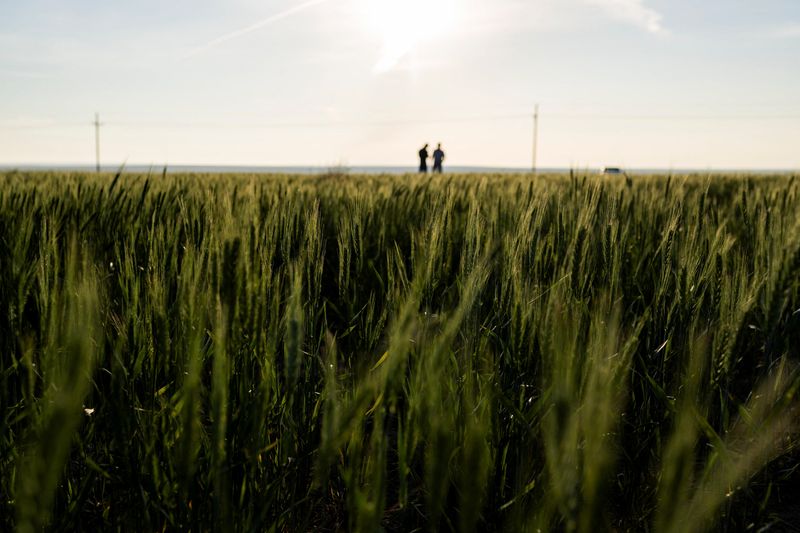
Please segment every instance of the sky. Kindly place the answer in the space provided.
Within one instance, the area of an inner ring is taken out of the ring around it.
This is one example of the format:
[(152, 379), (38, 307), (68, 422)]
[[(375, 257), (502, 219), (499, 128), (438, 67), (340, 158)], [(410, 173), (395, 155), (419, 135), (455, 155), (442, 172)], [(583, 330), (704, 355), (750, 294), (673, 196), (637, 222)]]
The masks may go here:
[(794, 0), (341, 0), (4, 0), (0, 5), (0, 165), (94, 164), (95, 157), (94, 113), (99, 113), (102, 164), (319, 166), (412, 165), (423, 143), (442, 143), (450, 166), (531, 167), (534, 109), (540, 105), (538, 166), (584, 168), (800, 169), (800, 2)]

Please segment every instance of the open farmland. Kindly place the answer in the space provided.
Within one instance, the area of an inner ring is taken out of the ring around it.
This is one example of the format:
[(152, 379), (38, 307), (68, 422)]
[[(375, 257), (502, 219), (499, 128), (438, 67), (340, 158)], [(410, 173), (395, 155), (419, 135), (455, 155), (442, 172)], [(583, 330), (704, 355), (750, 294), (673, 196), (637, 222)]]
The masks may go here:
[(419, 176), (85, 175), (6, 173), (0, 179), (0, 529), (110, 530), (333, 531), (729, 531), (797, 528), (800, 475), (797, 394), (800, 379), (800, 180), (790, 176), (715, 176), (610, 178), (594, 176)]

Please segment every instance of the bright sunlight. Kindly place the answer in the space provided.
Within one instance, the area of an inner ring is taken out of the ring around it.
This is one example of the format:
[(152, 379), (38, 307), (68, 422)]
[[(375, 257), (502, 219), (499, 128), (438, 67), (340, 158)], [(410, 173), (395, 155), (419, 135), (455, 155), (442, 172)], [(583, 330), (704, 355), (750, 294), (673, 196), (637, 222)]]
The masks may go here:
[(371, 30), (379, 35), (384, 43), (380, 58), (374, 69), (377, 74), (392, 70), (408, 54), (420, 45), (445, 35), (454, 28), (457, 13), (456, 0), (405, 0), (401, 2), (394, 0), (370, 0), (367, 4), (368, 23)]

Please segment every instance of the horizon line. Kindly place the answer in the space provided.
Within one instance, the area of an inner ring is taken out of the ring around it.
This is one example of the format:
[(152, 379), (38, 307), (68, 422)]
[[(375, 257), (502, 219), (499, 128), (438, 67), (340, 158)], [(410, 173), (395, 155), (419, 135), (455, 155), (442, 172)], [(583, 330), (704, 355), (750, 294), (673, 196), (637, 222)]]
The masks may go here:
[[(321, 173), (334, 170), (359, 173), (370, 171), (393, 173), (417, 173), (417, 166), (413, 164), (373, 164), (369, 165), (351, 164), (320, 164), (314, 165), (292, 164), (243, 164), (129, 163), (100, 165), (101, 171), (106, 172), (121, 171), (139, 172), (147, 170), (166, 169), (168, 173), (185, 171), (230, 173), (239, 172), (267, 173), (271, 171), (295, 171), (299, 173)], [(567, 173), (571, 171), (598, 171), (607, 168), (619, 168), (628, 173), (686, 173), (709, 172), (767, 173), (800, 173), (800, 167), (784, 167), (702, 166), (667, 166), (583, 165), (561, 166), (540, 166), (535, 170), (529, 167), (466, 164), (445, 166), (445, 172), (483, 172), (522, 173)], [(49, 170), (85, 170), (94, 172), (96, 168), (95, 163), (0, 163), (0, 171)]]

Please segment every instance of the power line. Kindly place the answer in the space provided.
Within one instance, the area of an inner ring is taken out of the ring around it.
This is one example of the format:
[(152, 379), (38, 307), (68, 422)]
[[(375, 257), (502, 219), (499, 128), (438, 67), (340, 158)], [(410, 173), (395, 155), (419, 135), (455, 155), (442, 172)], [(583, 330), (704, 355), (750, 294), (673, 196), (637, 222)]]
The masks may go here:
[(508, 115), (495, 115), (464, 117), (450, 117), (423, 119), (405, 119), (361, 121), (296, 122), (233, 123), (196, 122), (182, 123), (131, 121), (109, 123), (110, 125), (134, 127), (155, 128), (185, 128), (208, 129), (216, 128), (225, 129), (260, 129), (303, 128), (350, 127), (372, 127), (433, 124), (479, 122), (514, 120), (529, 116), (520, 114), (510, 114)]
[[(327, 128), (342, 127), (389, 127), (394, 126), (503, 121), (530, 120), (531, 114), (515, 114), (417, 119), (399, 119), (352, 121), (332, 121), (239, 123), (231, 122), (176, 122), (146, 121), (106, 121), (102, 125), (110, 127), (149, 128), (166, 129), (277, 129)], [(560, 113), (538, 113), (536, 117), (553, 120), (664, 121), (800, 121), (800, 115), (760, 115), (750, 114), (744, 115), (680, 114), (672, 115), (640, 114)], [(86, 127), (86, 122), (51, 122), (39, 124), (0, 124), (0, 129), (15, 130), (56, 129)]]
[[(134, 121), (108, 123), (108, 125), (150, 128), (246, 129), (315, 128), (340, 127), (371, 127), (436, 124), (525, 120), (530, 120), (531, 114), (520, 114), (493, 115), (462, 117), (448, 117), (424, 119), (405, 119), (361, 121), (293, 122), (235, 123), (195, 122), (181, 123)], [(733, 121), (746, 120), (789, 121), (800, 120), (800, 115), (663, 115), (601, 114), (539, 113), (537, 105), (537, 118), (572, 120), (614, 120), (637, 121), (687, 121), (718, 120)]]
[(573, 119), (578, 120), (614, 120), (647, 121), (678, 121), (713, 120), (730, 121), (753, 120), (777, 121), (788, 120), (800, 120), (800, 115), (704, 115), (700, 114), (692, 115), (642, 115), (622, 114), (618, 115), (610, 114), (584, 114), (556, 113), (546, 115), (547, 118), (569, 120)]
[(0, 123), (0, 130), (6, 129), (9, 130), (26, 130), (49, 129), (61, 129), (84, 128), (87, 126), (87, 122), (43, 122), (41, 123), (22, 124), (16, 123), (5, 123), (7, 124)]

